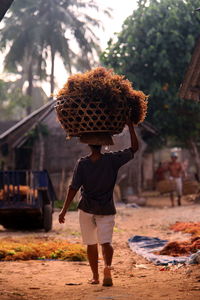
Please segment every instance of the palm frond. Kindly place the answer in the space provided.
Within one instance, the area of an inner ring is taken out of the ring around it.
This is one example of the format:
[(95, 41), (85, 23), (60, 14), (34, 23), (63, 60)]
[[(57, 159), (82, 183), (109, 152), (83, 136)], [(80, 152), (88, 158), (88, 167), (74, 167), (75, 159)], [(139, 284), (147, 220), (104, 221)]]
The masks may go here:
[[(94, 0), (25, 0), (21, 1), (16, 1), (12, 7), (10, 15), (5, 20), (5, 26), (0, 34), (0, 48), (5, 47), (10, 44), (10, 48), (5, 60), (5, 66), (11, 70), (17, 70), (19, 65), (23, 68), (23, 72), (27, 72), (26, 64), (24, 64), (24, 58), (33, 62), (33, 73), (41, 78), (45, 78), (47, 67), (47, 61), (50, 57), (51, 50), (55, 51), (56, 55), (60, 56), (66, 68), (70, 71), (73, 65), (79, 69), (84, 70), (90, 67), (94, 62), (100, 50), (99, 43), (99, 39), (94, 28), (103, 27), (100, 18), (95, 18), (93, 14), (88, 13), (94, 11), (103, 14), (109, 8), (105, 10)], [(73, 50), (75, 41), (78, 46), (80, 51)], [(70, 39), (67, 37), (69, 32)]]

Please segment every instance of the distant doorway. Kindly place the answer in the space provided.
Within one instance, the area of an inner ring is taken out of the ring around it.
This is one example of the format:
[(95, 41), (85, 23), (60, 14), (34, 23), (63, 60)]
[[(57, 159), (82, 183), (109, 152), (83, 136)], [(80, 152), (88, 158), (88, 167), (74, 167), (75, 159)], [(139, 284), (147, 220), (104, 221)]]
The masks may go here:
[(23, 147), (21, 148), (17, 148), (15, 151), (15, 169), (22, 170), (29, 170), (31, 169), (31, 165), (32, 149), (29, 147)]

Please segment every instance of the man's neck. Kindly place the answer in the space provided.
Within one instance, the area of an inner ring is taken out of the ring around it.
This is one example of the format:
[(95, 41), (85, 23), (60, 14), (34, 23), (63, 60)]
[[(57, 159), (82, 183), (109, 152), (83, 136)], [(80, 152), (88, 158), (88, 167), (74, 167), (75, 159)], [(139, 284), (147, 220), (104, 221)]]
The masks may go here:
[(89, 157), (90, 157), (90, 159), (94, 161), (100, 159), (102, 155), (102, 153), (100, 152), (95, 152), (95, 151), (91, 153)]

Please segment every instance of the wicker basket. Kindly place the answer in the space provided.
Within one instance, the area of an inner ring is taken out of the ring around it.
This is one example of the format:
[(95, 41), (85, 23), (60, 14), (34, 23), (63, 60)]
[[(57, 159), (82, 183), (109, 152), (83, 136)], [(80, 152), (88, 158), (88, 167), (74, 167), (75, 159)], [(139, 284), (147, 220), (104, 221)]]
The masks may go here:
[(200, 185), (197, 181), (191, 180), (184, 180), (183, 183), (183, 194), (185, 195), (194, 194), (198, 193), (198, 192), (200, 189)]
[(102, 67), (98, 67), (81, 74), (75, 74), (70, 76), (62, 89), (57, 93), (57, 103), (55, 107), (57, 112), (58, 118), (68, 138), (75, 137), (80, 137), (80, 140), (85, 143), (92, 142), (104, 145), (111, 143), (112, 135), (121, 133), (123, 130), (128, 117), (135, 125), (141, 123), (145, 118), (147, 110), (147, 96), (141, 91), (134, 90), (130, 81), (126, 79), (121, 75), (114, 74), (112, 70), (108, 70)]
[(84, 134), (93, 133), (107, 133), (111, 135), (116, 134), (122, 132), (126, 122), (126, 118), (128, 111), (126, 104), (126, 102), (121, 100), (116, 104), (114, 108), (107, 107), (105, 103), (99, 101), (95, 102), (85, 103), (78, 99), (74, 100), (70, 99), (70, 101), (66, 98), (58, 98), (55, 108), (57, 112), (58, 118), (60, 122), (66, 133), (67, 137), (79, 137)]
[(156, 190), (160, 192), (161, 194), (165, 193), (169, 193), (175, 191), (176, 187), (175, 182), (173, 180), (169, 180), (165, 179), (167, 180), (162, 180), (157, 183), (156, 186)]

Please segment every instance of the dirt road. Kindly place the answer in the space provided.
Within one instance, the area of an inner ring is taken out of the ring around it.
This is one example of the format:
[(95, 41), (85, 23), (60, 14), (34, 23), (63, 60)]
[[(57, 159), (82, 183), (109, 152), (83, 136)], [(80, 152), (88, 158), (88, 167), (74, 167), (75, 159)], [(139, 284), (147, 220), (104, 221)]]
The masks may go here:
[[(193, 300), (200, 299), (200, 277), (199, 266), (185, 266), (175, 270), (161, 271), (161, 266), (156, 266), (137, 255), (130, 250), (127, 244), (127, 240), (134, 235), (144, 235), (168, 239), (169, 240), (183, 240), (188, 238), (188, 235), (180, 233), (174, 233), (169, 229), (169, 225), (179, 221), (185, 222), (188, 221), (199, 221), (200, 206), (184, 202), (182, 207), (177, 207), (173, 208), (169, 207), (169, 199), (156, 197), (148, 199), (148, 206), (143, 208), (128, 208), (124, 206), (119, 206), (116, 221), (113, 244), (115, 249), (113, 264), (114, 268), (113, 275), (114, 283), (114, 287), (103, 287), (101, 285), (90, 285), (86, 282), (91, 278), (90, 270), (87, 262), (43, 261), (32, 261), (0, 262), (0, 300), (34, 299), (63, 300), (95, 300), (106, 299), (127, 300), (150, 299), (154, 300), (161, 299), (174, 300), (178, 299), (183, 300)], [(77, 212), (70, 212), (66, 217), (66, 224), (60, 225), (57, 220), (58, 212), (54, 212), (54, 230), (47, 234), (42, 231), (32, 232), (28, 232), (8, 231), (0, 227), (0, 238), (7, 236), (25, 236), (23, 235), (43, 236), (47, 235), (54, 236), (76, 243), (81, 242), (81, 238), (78, 223)], [(100, 275), (103, 268), (102, 256), (100, 256)]]

